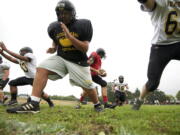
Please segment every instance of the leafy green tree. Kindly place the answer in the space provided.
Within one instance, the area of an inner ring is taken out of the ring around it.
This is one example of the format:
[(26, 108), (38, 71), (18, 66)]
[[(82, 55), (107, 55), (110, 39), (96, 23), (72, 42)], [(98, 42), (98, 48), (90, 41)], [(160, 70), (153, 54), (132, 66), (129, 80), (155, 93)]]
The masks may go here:
[(175, 103), (175, 101), (176, 101), (174, 96), (170, 95), (166, 95), (166, 101)]
[(134, 98), (138, 98), (140, 95), (140, 91), (137, 87), (136, 89), (133, 95), (134, 95)]
[(126, 91), (126, 95), (128, 100), (133, 100), (134, 98), (134, 96), (132, 92), (128, 91)]
[(179, 101), (180, 99), (180, 90), (179, 90), (176, 95), (176, 97)]
[(167, 97), (163, 91), (155, 90), (157, 91), (155, 91), (151, 93), (146, 97), (146, 101), (148, 101), (148, 103), (153, 104), (154, 104), (154, 101), (157, 100), (161, 103), (165, 102), (167, 99)]
[(107, 86), (107, 93), (109, 102), (114, 102), (115, 100), (114, 93), (112, 89), (112, 88), (114, 84), (111, 82), (109, 82)]

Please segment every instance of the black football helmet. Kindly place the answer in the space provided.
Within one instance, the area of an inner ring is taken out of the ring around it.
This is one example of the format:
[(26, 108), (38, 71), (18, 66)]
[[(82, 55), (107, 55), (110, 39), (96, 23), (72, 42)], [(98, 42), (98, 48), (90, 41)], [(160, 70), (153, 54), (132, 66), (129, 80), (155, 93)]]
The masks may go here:
[(63, 23), (63, 18), (62, 20), (61, 14), (65, 11), (70, 11), (71, 13), (71, 19), (70, 17), (71, 21), (74, 20), (75, 20), (76, 16), (76, 11), (74, 5), (68, 0), (60, 0), (57, 4), (56, 8), (55, 9), (58, 20), (58, 21), (62, 21)]
[(104, 49), (102, 48), (98, 48), (96, 51), (97, 54), (101, 56), (101, 58), (106, 58), (106, 53)]
[(33, 50), (29, 47), (25, 47), (21, 48), (19, 52), (21, 56), (22, 54), (22, 56), (26, 53), (33, 53)]
[(124, 81), (124, 76), (120, 75), (118, 78), (120, 83), (123, 83)]

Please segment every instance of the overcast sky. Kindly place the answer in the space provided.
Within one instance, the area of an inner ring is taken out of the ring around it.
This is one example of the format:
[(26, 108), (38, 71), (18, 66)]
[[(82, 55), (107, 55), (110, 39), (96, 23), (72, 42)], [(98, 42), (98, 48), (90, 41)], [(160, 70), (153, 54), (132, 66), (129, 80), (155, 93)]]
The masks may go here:
[[(147, 80), (146, 74), (147, 70), (151, 41), (153, 34), (153, 28), (148, 13), (143, 13), (140, 9), (137, 0), (95, 0), (72, 0), (76, 8), (77, 16), (79, 18), (83, 18), (90, 19), (92, 23), (94, 31), (93, 36), (88, 53), (88, 55), (93, 51), (100, 47), (104, 48), (107, 54), (107, 58), (103, 62), (102, 68), (106, 70), (108, 75), (104, 79), (109, 82), (114, 80), (120, 75), (124, 75), (126, 81), (129, 85), (131, 91), (134, 92), (136, 88), (141, 89), (144, 84)], [(59, 0), (0, 0), (0, 41), (3, 41), (9, 49), (15, 52), (19, 52), (19, 49), (24, 46), (30, 46), (34, 51), (34, 53), (37, 58), (39, 63), (51, 55), (46, 54), (46, 49), (50, 47), (52, 42), (47, 33), (47, 28), (50, 23), (56, 20), (55, 7), (58, 1)], [(180, 62), (176, 61), (171, 61), (169, 65), (166, 68), (162, 77), (159, 89), (163, 90), (165, 93), (175, 95), (180, 88)], [(62, 96), (72, 95), (72, 94), (78, 98), (82, 90), (80, 88), (70, 85), (68, 79), (68, 75), (62, 80), (54, 81), (49, 81), (44, 91), (51, 95), (64, 95)], [(11, 69), (10, 78), (12, 79), (24, 75), (19, 66), (11, 63)], [(31, 94), (31, 86), (19, 87), (19, 93)], [(7, 86), (4, 90), (9, 91), (9, 87)]]

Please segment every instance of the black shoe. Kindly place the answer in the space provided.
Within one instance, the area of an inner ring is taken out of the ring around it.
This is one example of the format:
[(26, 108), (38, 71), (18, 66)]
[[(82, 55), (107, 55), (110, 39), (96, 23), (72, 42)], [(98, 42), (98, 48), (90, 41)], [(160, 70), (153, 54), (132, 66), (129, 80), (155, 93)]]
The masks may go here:
[(95, 105), (94, 108), (96, 112), (100, 112), (104, 111), (103, 106), (102, 108), (101, 104), (97, 104), (99, 105)]
[(74, 107), (76, 109), (80, 109), (81, 107), (81, 105), (79, 104)]
[(11, 100), (5, 105), (9, 106), (13, 106), (18, 104), (17, 100)]
[(115, 104), (106, 104), (108, 103), (104, 104), (104, 108), (107, 109), (112, 109), (116, 108), (117, 105)]
[(134, 102), (132, 109), (135, 110), (139, 110), (141, 106), (143, 103), (143, 101), (138, 99)]
[(30, 101), (32, 102), (28, 102), (21, 105), (17, 107), (7, 109), (7, 111), (6, 109), (7, 113), (33, 113), (34, 114), (40, 112), (40, 110), (39, 103), (34, 101)]
[(105, 109), (113, 109), (117, 106), (116, 105), (105, 103), (104, 106)]
[(87, 105), (87, 101), (82, 101), (81, 104), (83, 105)]

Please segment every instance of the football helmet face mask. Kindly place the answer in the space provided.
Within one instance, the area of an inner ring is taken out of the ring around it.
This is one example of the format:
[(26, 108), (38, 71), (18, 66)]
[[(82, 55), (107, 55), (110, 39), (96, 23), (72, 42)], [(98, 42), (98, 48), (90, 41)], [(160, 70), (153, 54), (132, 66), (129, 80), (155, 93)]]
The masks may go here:
[(56, 7), (55, 9), (58, 20), (58, 21), (62, 22), (66, 24), (68, 24), (75, 20), (76, 15), (76, 11), (74, 6), (70, 1), (66, 0), (62, 0), (58, 2)]
[(120, 83), (123, 83), (124, 82), (124, 78), (121, 74), (119, 77), (120, 78), (118, 78)]
[(100, 55), (101, 58), (106, 58), (106, 53), (104, 49), (102, 48), (98, 48), (96, 51), (97, 54)]
[(21, 56), (22, 55), (23, 56), (27, 53), (33, 53), (33, 50), (29, 47), (25, 47), (21, 48), (19, 52)]

